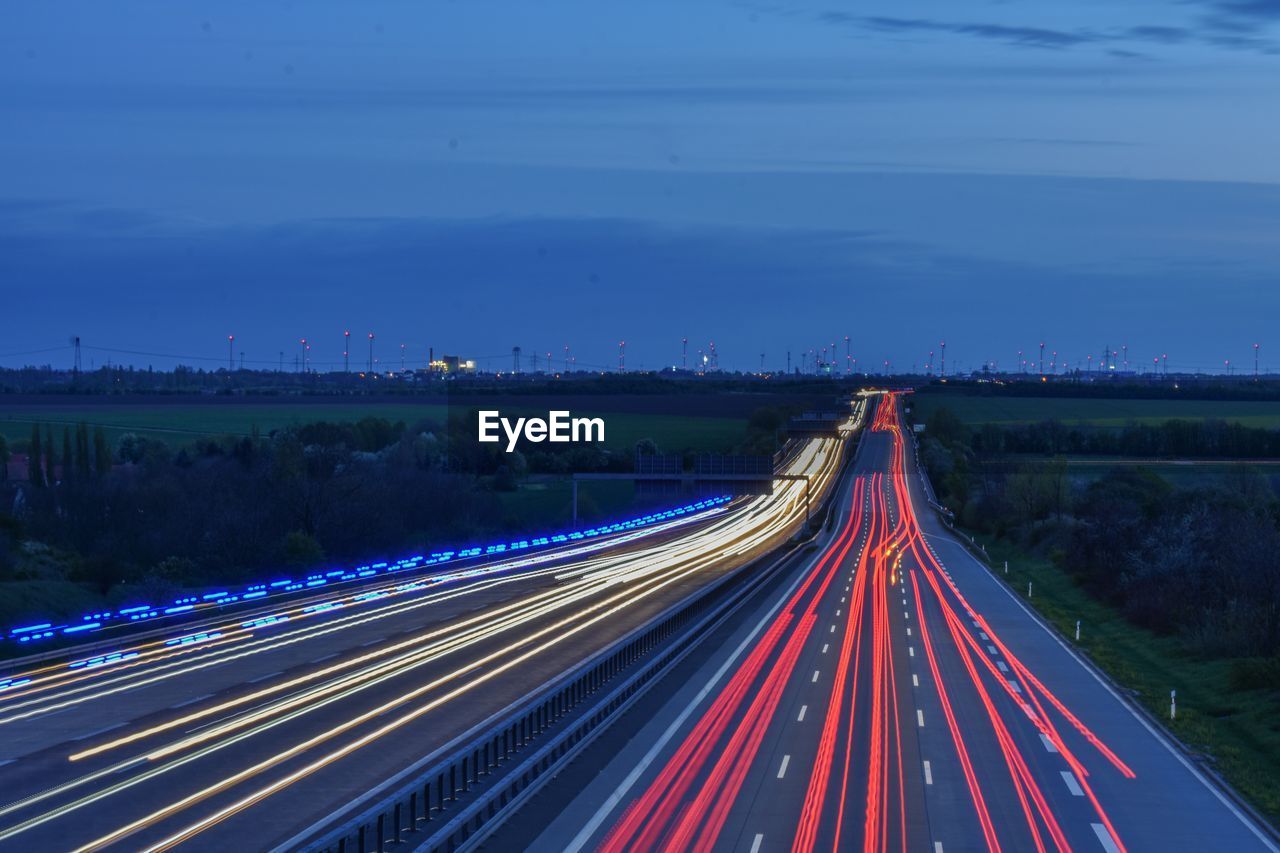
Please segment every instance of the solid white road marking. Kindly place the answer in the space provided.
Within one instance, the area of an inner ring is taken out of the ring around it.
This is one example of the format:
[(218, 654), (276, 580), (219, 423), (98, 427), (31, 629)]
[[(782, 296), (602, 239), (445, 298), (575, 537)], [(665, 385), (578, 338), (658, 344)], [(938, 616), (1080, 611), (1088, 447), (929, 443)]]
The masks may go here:
[(777, 775), (778, 780), (784, 778), (790, 759), (789, 754), (783, 756)]
[(205, 694), (191, 698), (170, 706), (170, 709), (178, 709), (204, 700), (212, 697), (215, 694), (209, 693), (211, 694)]
[(797, 722), (803, 722), (807, 711), (807, 705), (802, 705), (799, 711), (797, 718)]
[(1072, 771), (1060, 771), (1063, 779), (1073, 796), (1082, 797), (1084, 793), (1075, 776)]
[(932, 785), (933, 781), (930, 762), (926, 759), (923, 763), (925, 781), (927, 785)]
[(126, 721), (113, 724), (72, 738), (73, 741), (80, 741), (92, 738), (125, 726), (130, 721)]
[(1105, 825), (1098, 823), (1092, 823), (1091, 825), (1101, 844), (1106, 853), (1119, 853), (1119, 848), (1110, 834)]
[(282, 674), (282, 671), (275, 671), (277, 672), (268, 673), (249, 680), (244, 683), (255, 683), (273, 678)]
[(1058, 749), (1047, 735), (1041, 733), (1040, 737), (1044, 746), (1049, 753), (1057, 753)]

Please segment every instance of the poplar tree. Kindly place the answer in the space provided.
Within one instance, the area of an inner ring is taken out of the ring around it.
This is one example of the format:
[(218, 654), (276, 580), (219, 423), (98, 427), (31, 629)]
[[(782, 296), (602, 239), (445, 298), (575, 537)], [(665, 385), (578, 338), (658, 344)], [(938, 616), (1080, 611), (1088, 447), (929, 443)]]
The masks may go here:
[(51, 426), (46, 425), (45, 434), (44, 460), (45, 466), (45, 480), (47, 484), (51, 486), (56, 484), (57, 480), (56, 473), (56, 458)]
[(33, 424), (28, 457), (28, 480), (34, 486), (39, 487), (45, 485), (41, 457), (41, 438), (38, 425)]
[(99, 477), (103, 477), (110, 473), (112, 466), (112, 454), (106, 439), (105, 432), (101, 426), (96, 426), (93, 433), (94, 455), (96, 472)]
[(73, 462), (70, 432), (69, 428), (64, 427), (62, 431), (62, 478), (64, 483), (70, 482), (72, 478), (71, 473), (73, 469)]

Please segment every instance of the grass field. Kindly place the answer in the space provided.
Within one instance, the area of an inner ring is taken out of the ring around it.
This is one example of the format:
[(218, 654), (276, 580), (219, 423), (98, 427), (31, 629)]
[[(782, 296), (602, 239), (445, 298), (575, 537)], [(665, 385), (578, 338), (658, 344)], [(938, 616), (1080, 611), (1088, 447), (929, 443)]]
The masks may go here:
[[(255, 427), (263, 434), (282, 427), (321, 420), (335, 422), (352, 421), (371, 416), (412, 424), (423, 421), (443, 422), (451, 408), (439, 403), (336, 402), (319, 401), (210, 404), (152, 403), (0, 407), (0, 432), (11, 442), (29, 438), (33, 421), (57, 427), (82, 423), (103, 426), (112, 445), (121, 435), (131, 432), (182, 445), (206, 435), (249, 435)], [(643, 438), (652, 438), (663, 451), (694, 450), (727, 451), (745, 434), (745, 418), (734, 416), (685, 415), (669, 412), (640, 413), (603, 411), (589, 413), (602, 416), (606, 422), (605, 445), (613, 449), (627, 449)], [(503, 416), (546, 416), (547, 409), (502, 405)], [(468, 401), (466, 406), (453, 406), (453, 411), (464, 411), (484, 403)]]
[(1084, 423), (1099, 426), (1122, 427), (1131, 422), (1160, 423), (1170, 419), (1214, 419), (1237, 422), (1252, 427), (1280, 428), (1280, 402), (1141, 399), (1073, 398), (1042, 398), (953, 394), (922, 393), (912, 399), (917, 422), (923, 422), (939, 407), (948, 407), (965, 423), (976, 426), (985, 423), (1013, 425), (1054, 419), (1068, 424)]
[[(1021, 553), (1006, 543), (979, 536), (977, 541), (984, 542), (995, 566), (1010, 561), (1009, 583), (1025, 600), (1028, 580), (1032, 583), (1031, 604), (1066, 636), (1073, 637), (1077, 618), (1083, 623), (1079, 646), (1119, 683), (1132, 690), (1139, 701), (1189, 746), (1211, 757), (1211, 764), (1272, 821), (1280, 819), (1280, 776), (1274, 769), (1280, 765), (1280, 706), (1272, 689), (1236, 690), (1230, 682), (1231, 661), (1202, 659), (1190, 654), (1176, 638), (1159, 636), (1131, 624), (1115, 609), (1090, 597), (1072, 578), (1049, 561)], [(1168, 720), (1170, 690), (1178, 690), (1178, 718), (1172, 722)]]

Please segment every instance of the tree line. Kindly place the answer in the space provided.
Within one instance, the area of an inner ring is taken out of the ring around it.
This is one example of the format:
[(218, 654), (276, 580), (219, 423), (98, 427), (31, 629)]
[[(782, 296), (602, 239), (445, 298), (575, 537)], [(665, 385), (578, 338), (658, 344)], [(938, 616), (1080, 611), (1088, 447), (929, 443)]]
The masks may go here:
[[(1136, 625), (1182, 637), (1191, 649), (1208, 656), (1275, 657), (1280, 652), (1280, 510), (1270, 478), (1245, 465), (1198, 485), (1177, 487), (1146, 467), (1118, 465), (1096, 480), (1071, 476), (1065, 455), (1074, 446), (1048, 423), (1023, 427), (970, 430), (944, 406), (927, 420), (920, 456), (940, 498), (966, 527), (1013, 540), (1021, 547), (1052, 559), (1093, 595), (1116, 606)], [(1206, 457), (1213, 450), (1231, 450), (1221, 455), (1258, 455), (1255, 432), (1208, 421), (1192, 429), (1186, 421), (1171, 424), (1125, 428), (1135, 442), (1155, 437), (1170, 441), (1163, 448), (1196, 448)], [(1010, 453), (1042, 453), (1041, 458), (1008, 458)], [(1120, 437), (1117, 452), (1138, 454)], [(1244, 444), (1231, 442), (1248, 435)]]

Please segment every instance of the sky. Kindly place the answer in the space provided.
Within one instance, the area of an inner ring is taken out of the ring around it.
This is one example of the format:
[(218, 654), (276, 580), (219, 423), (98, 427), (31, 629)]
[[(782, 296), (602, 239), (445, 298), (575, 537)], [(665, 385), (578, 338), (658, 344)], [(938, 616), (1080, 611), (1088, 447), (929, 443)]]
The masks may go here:
[(949, 369), (1015, 368), (1041, 344), (1071, 367), (1125, 346), (1135, 370), (1168, 353), (1170, 369), (1252, 370), (1255, 342), (1265, 371), (1280, 369), (1280, 6), (1276, 0), (836, 2), (409, 0), (120, 0), (14, 0), (0, 37), (0, 365), (70, 364), (69, 337), (81, 336), (87, 363), (225, 365), (229, 334), (248, 365), (291, 364), (304, 337), (318, 366), (340, 362), (345, 329), (361, 340), (372, 330), (379, 364), (421, 366), (430, 348), (506, 369), (513, 345), (562, 363), (566, 345), (580, 366), (615, 367), (622, 339), (629, 368), (679, 364), (682, 337), (692, 360), (714, 340), (722, 368), (777, 369), (835, 341), (868, 369), (922, 367), (945, 339)]

